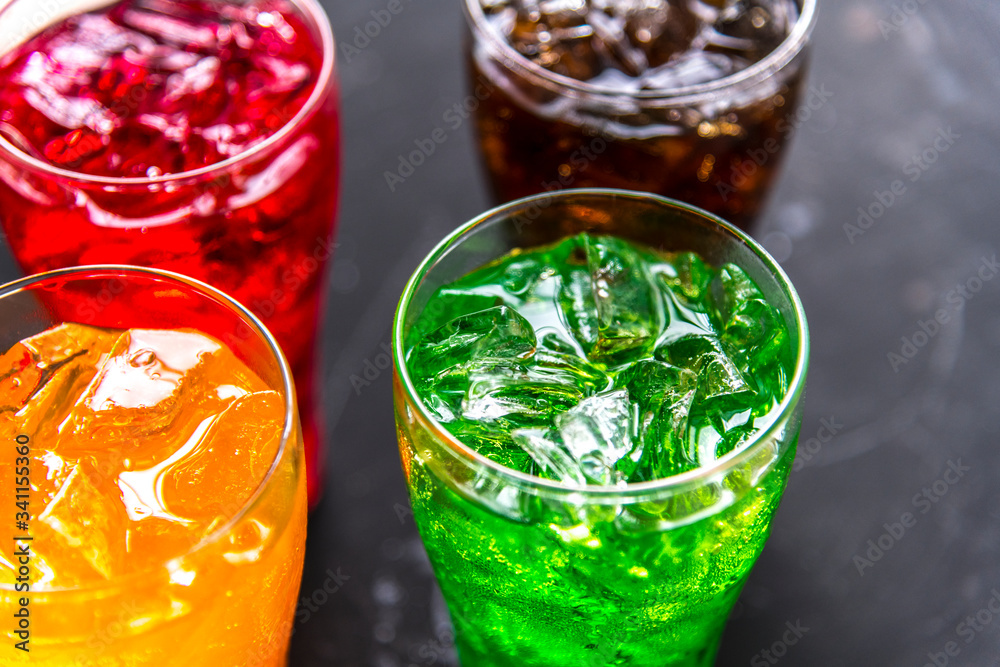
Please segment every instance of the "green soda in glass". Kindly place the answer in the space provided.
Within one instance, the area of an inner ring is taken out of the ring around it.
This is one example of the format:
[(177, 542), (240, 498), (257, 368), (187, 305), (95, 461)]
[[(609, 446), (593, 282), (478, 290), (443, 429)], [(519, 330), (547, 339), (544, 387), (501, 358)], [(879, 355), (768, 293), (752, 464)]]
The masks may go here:
[[(805, 328), (772, 300), (735, 257), (719, 264), (693, 250), (661, 250), (645, 242), (592, 228), (589, 217), (571, 208), (584, 227), (544, 245), (517, 247), (437, 286), (428, 283), (397, 336), (397, 401), (401, 448), (415, 518), (452, 616), (460, 658), (464, 667), (614, 665), (645, 667), (712, 664), (724, 623), (765, 540), (792, 462), (799, 418), (787, 416), (790, 388), (798, 387)], [(476, 244), (476, 236), (460, 233), (458, 242)], [(398, 366), (405, 368), (408, 387), (403, 388)], [(618, 215), (627, 215), (631, 200), (626, 198)]]

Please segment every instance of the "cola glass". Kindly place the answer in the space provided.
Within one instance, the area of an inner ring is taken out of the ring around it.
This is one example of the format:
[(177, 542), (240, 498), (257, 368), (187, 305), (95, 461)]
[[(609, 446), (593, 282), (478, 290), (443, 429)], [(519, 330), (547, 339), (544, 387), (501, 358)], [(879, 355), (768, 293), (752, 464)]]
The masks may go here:
[(804, 100), (809, 38), (817, 15), (815, 0), (468, 0), (464, 4), (468, 27), (467, 54), (470, 85), (480, 100), (474, 112), (480, 151), (494, 196), (500, 203), (540, 192), (573, 187), (610, 187), (652, 192), (697, 205), (747, 230), (756, 219), (775, 180), (788, 143), (805, 118), (829, 98), (825, 93)]

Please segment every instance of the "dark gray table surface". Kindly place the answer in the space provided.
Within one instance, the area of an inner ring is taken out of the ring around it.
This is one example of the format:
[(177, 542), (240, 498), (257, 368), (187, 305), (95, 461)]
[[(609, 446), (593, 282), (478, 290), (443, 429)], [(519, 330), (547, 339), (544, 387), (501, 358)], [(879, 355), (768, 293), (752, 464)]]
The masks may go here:
[[(812, 334), (812, 357), (799, 457), (769, 540), (726, 631), (717, 665), (847, 666), (1000, 665), (1000, 615), (988, 610), (1000, 593), (1000, 278), (985, 269), (1000, 254), (1000, 5), (994, 0), (822, 0), (810, 82), (830, 97), (796, 133), (783, 174), (756, 234), (785, 267), (805, 303)], [(326, 498), (311, 518), (306, 567), (292, 650), (292, 667), (455, 665), (448, 621), (408, 508), (392, 422), (390, 372), (384, 369), (391, 316), (405, 281), (423, 256), (451, 229), (490, 206), (479, 170), (469, 121), (453, 131), (441, 117), (464, 97), (459, 0), (402, 0), (402, 10), (357, 52), (340, 54), (344, 153), (339, 235), (324, 334), (325, 401), (330, 425)], [(342, 46), (351, 42), (388, 0), (324, 1)], [(437, 127), (447, 127), (447, 140), (393, 193), (383, 175)], [(898, 196), (859, 236), (844, 228), (891, 190), (896, 180)], [(789, 624), (800, 628), (795, 644), (783, 644)], [(930, 326), (937, 311), (946, 311), (947, 323)], [(888, 355), (912, 353), (894, 368)], [(18, 275), (7, 261), (4, 278)], [(923, 345), (905, 351), (904, 339)]]

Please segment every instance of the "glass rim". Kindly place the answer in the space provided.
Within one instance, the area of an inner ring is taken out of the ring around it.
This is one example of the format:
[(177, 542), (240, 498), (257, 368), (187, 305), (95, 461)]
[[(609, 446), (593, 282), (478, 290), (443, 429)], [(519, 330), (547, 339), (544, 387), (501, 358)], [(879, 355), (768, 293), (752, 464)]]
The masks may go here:
[(581, 94), (600, 97), (669, 101), (678, 106), (691, 105), (711, 100), (713, 95), (725, 89), (744, 84), (754, 85), (763, 81), (788, 65), (804, 48), (808, 42), (816, 22), (818, 0), (799, 0), (801, 12), (792, 29), (781, 43), (765, 57), (748, 67), (733, 74), (704, 83), (680, 87), (631, 91), (593, 84), (551, 71), (535, 63), (516, 50), (486, 19), (480, 0), (463, 0), (463, 7), (467, 22), (476, 40), (488, 45), (495, 56), (499, 56), (503, 65), (507, 68)]
[[(66, 594), (114, 588), (162, 569), (170, 570), (172, 563), (196, 554), (218, 542), (233, 530), (248, 515), (256, 509), (269, 483), (272, 479), (292, 440), (296, 419), (293, 377), (290, 366), (276, 339), (256, 315), (229, 295), (206, 283), (172, 271), (130, 265), (98, 264), (57, 269), (28, 276), (0, 285), (0, 304), (5, 297), (54, 279), (77, 276), (81, 278), (104, 278), (141, 276), (163, 281), (179, 283), (246, 319), (252, 334), (259, 335), (278, 364), (284, 395), (285, 409), (280, 443), (270, 466), (250, 496), (240, 505), (240, 509), (218, 527), (182, 553), (176, 554), (153, 566), (104, 581), (67, 588), (48, 588), (30, 591), (34, 594)], [(14, 591), (14, 586), (0, 581), (0, 592)]]
[[(653, 193), (605, 188), (582, 188), (562, 190), (525, 197), (488, 210), (458, 227), (437, 245), (420, 264), (407, 283), (394, 316), (392, 331), (393, 365), (408, 400), (416, 409), (420, 418), (433, 430), (432, 435), (447, 446), (450, 452), (523, 488), (537, 489), (558, 496), (585, 496), (604, 499), (654, 494), (666, 491), (681, 491), (699, 486), (731, 471), (755, 456), (777, 438), (777, 431), (801, 399), (804, 391), (809, 357), (809, 336), (804, 308), (794, 286), (782, 268), (761, 245), (744, 232), (717, 216), (694, 206)], [(601, 485), (572, 485), (527, 474), (495, 462), (453, 436), (430, 412), (414, 386), (405, 362), (404, 336), (409, 305), (425, 277), (449, 251), (483, 228), (502, 223), (539, 202), (576, 197), (590, 196), (647, 200), (664, 207), (692, 213), (722, 228), (751, 251), (774, 277), (788, 300), (795, 318), (795, 327), (799, 341), (794, 368), (787, 391), (771, 414), (769, 424), (754, 433), (747, 442), (708, 465), (664, 478), (621, 486)]]
[[(228, 171), (235, 167), (255, 160), (283, 141), (315, 113), (328, 93), (335, 76), (336, 50), (333, 32), (328, 16), (317, 0), (287, 0), (318, 28), (323, 57), (318, 78), (309, 97), (297, 113), (266, 139), (246, 150), (224, 160), (195, 169), (156, 176), (124, 177), (95, 175), (60, 167), (35, 157), (16, 146), (0, 132), (0, 156), (4, 156), (37, 173), (45, 174), (82, 184), (123, 187), (156, 185), (195, 180)], [(19, 0), (14, 0), (0, 8), (0, 21), (4, 15)], [(109, 0), (108, 5), (112, 5), (120, 0)], [(48, 25), (38, 32), (47, 29)]]

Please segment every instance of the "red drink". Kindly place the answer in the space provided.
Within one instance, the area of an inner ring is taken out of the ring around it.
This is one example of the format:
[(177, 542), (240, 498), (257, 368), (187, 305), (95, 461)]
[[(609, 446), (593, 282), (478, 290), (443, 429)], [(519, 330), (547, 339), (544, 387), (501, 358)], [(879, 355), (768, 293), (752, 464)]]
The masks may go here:
[[(311, 0), (266, 0), (222, 3), (211, 0), (126, 0), (92, 13), (71, 15), (0, 56), (0, 219), (16, 259), (29, 274), (84, 263), (126, 263), (173, 270), (205, 281), (225, 291), (256, 312), (277, 337), (293, 368), (305, 434), (311, 502), (318, 500), (322, 466), (314, 390), (316, 364), (313, 354), (323, 299), (324, 267), (331, 254), (339, 168), (339, 129), (332, 38), (322, 10)], [(17, 1), (0, 14), (0, 21), (16, 21)], [(80, 306), (99, 312), (105, 305), (98, 301)]]

